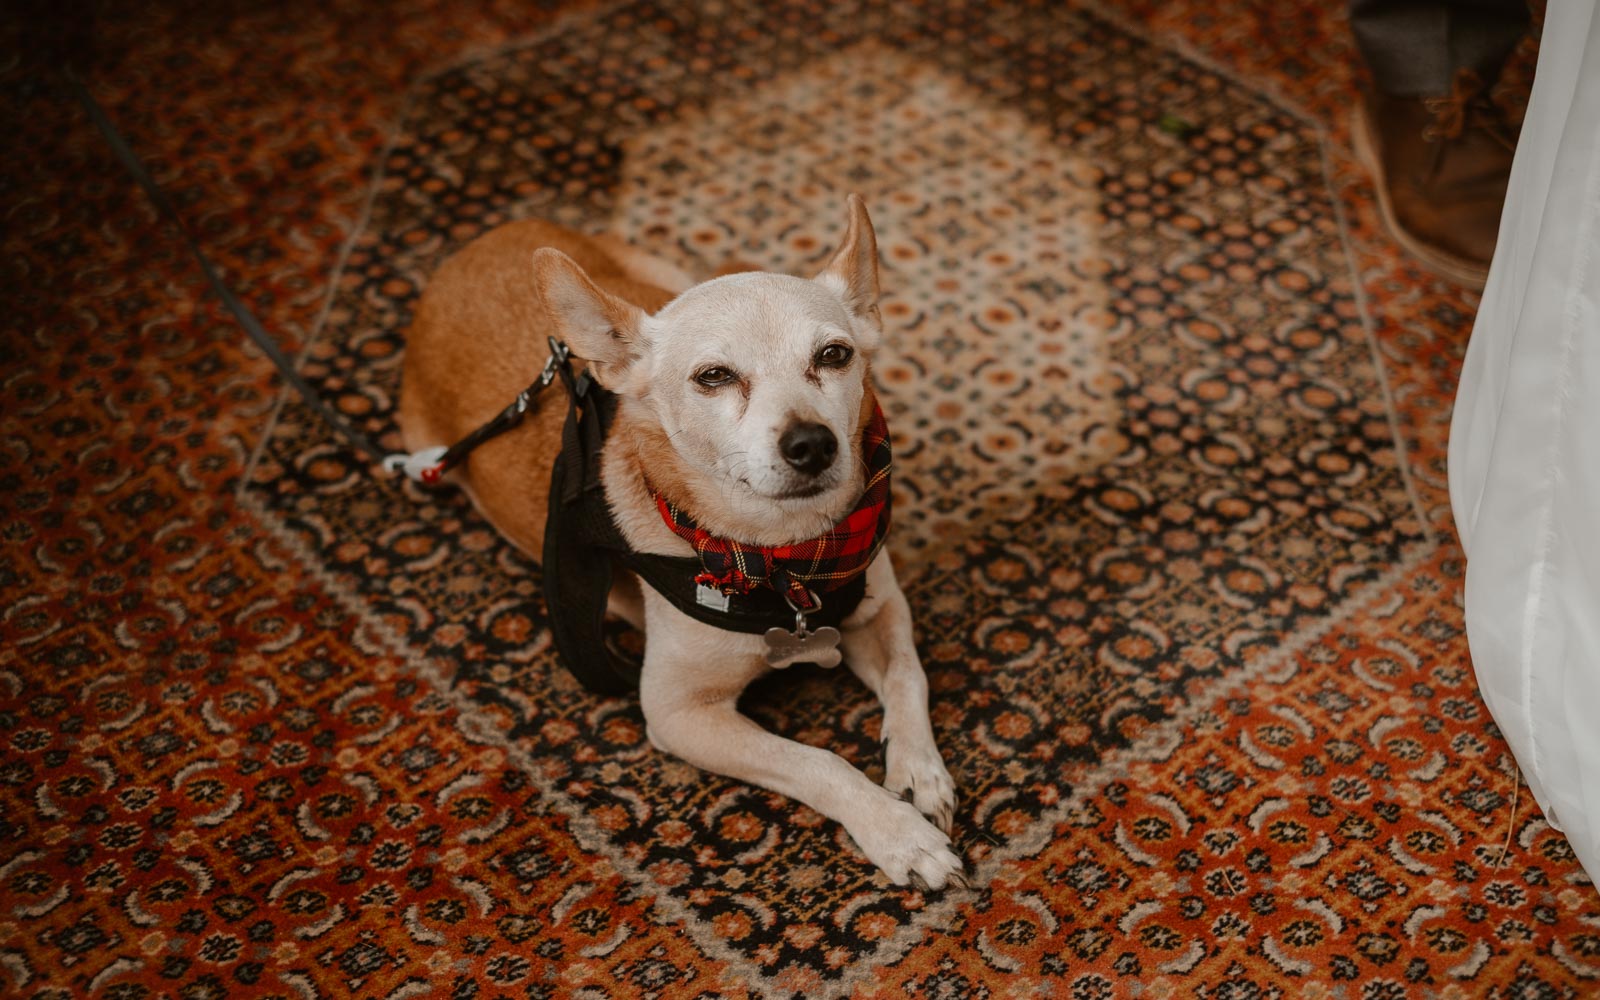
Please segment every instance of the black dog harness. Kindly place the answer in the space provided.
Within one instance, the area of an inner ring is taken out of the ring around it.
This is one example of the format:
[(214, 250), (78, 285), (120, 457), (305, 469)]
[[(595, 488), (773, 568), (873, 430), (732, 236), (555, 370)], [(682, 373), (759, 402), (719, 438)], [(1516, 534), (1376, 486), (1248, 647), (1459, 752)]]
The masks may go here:
[[(566, 666), (585, 687), (597, 693), (620, 694), (637, 688), (639, 665), (615, 653), (605, 640), (604, 616), (616, 566), (632, 572), (684, 614), (716, 628), (750, 634), (765, 634), (771, 628), (793, 628), (797, 612), (780, 592), (764, 588), (726, 594), (694, 582), (704, 572), (700, 559), (638, 553), (623, 539), (606, 500), (601, 479), (601, 451), (617, 407), (617, 398), (584, 374), (569, 382), (569, 407), (560, 451), (553, 469), (543, 552), (543, 584), (555, 645)], [(806, 614), (809, 625), (836, 627), (857, 608), (866, 592), (866, 573), (862, 573), (828, 593), (820, 608)]]

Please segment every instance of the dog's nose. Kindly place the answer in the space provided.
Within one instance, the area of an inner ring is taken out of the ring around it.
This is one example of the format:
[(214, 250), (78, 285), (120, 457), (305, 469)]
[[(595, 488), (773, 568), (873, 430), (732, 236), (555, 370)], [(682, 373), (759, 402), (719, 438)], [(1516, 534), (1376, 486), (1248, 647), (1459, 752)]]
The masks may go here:
[(807, 475), (815, 476), (831, 465), (837, 453), (837, 441), (832, 431), (826, 425), (810, 422), (793, 424), (779, 438), (779, 449), (786, 462), (796, 470)]

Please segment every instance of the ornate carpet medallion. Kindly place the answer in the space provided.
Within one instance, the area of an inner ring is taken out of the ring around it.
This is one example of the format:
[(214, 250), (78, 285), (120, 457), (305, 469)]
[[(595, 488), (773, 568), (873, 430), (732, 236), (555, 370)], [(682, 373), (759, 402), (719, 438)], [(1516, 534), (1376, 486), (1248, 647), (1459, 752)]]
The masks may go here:
[(842, 195), (853, 190), (867, 199), (881, 238), (883, 313), (893, 336), (878, 369), (896, 436), (897, 550), (909, 555), (936, 538), (960, 538), (984, 512), (1013, 509), (1038, 493), (1043, 483), (1062, 481), (1116, 451), (1117, 409), (1109, 377), (1107, 290), (1099, 278), (1097, 172), (1038, 125), (936, 66), (874, 42), (829, 55), (623, 143), (621, 181), (611, 228), (693, 272), (709, 273), (728, 256), (786, 273), (814, 274), (843, 231)]
[[(956, 841), (981, 878), (1076, 828), (1062, 825), (1079, 785), (1207, 692), (1314, 636), (1429, 538), (1409, 498), (1314, 129), (1224, 77), (1085, 14), (1031, 6), (853, 8), (823, 17), (805, 6), (716, 4), (615, 7), (530, 46), (480, 60), (426, 81), (401, 129), (307, 373), (374, 434), (390, 434), (404, 331), (419, 290), (445, 255), (498, 223), (531, 215), (619, 233), (700, 274), (733, 257), (796, 274), (815, 270), (840, 234), (846, 192), (865, 195), (880, 236), (889, 344), (877, 371), (896, 446), (896, 554), (914, 608), (938, 737), (961, 792)], [(375, 481), (333, 442), (315, 417), (291, 403), (252, 475), (252, 502), (492, 725), (588, 849), (607, 854), (666, 919), (683, 918), (697, 946), (788, 991), (818, 997), (897, 959), (947, 901), (890, 886), (855, 853), (838, 826), (780, 797), (704, 774), (648, 748), (637, 703), (586, 696), (553, 659), (534, 567), (499, 540), (459, 493)], [(832, 749), (876, 774), (879, 715), (867, 692), (841, 672), (783, 673), (750, 693), (747, 710), (779, 733)], [(537, 876), (564, 863), (532, 841), (501, 861)], [(1092, 866), (1044, 873), (1091, 896), (1106, 873)], [(627, 928), (594, 927), (594, 960)], [(1128, 837), (1192, 820), (1169, 812)], [(421, 751), (393, 765), (423, 771), (436, 764)]]

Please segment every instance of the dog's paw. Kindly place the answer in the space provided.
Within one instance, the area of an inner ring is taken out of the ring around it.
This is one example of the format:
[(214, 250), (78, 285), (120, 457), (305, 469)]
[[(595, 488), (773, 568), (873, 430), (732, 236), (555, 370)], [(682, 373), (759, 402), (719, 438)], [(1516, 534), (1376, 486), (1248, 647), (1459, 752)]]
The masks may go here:
[(874, 804), (873, 814), (847, 826), (856, 843), (871, 862), (879, 867), (890, 880), (898, 885), (913, 885), (920, 889), (937, 889), (968, 886), (962, 861), (954, 852), (948, 836), (932, 826), (916, 807), (904, 801), (885, 796)]
[(890, 792), (911, 803), (948, 836), (952, 831), (956, 798), (954, 784), (936, 748), (931, 745), (919, 749), (891, 740), (885, 749), (885, 768), (884, 787)]

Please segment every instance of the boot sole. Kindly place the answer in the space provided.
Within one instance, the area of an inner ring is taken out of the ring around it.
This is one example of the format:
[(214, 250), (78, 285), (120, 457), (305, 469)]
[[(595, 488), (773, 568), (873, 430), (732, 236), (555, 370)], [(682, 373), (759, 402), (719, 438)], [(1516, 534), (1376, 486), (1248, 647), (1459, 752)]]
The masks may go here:
[(1482, 290), (1487, 277), (1488, 267), (1426, 242), (1405, 229), (1396, 217), (1388, 191), (1386, 178), (1373, 134), (1373, 128), (1363, 101), (1352, 110), (1350, 128), (1353, 150), (1357, 160), (1372, 174), (1377, 192), (1380, 213), (1391, 236), (1401, 247), (1431, 271), (1456, 283), (1475, 290)]

